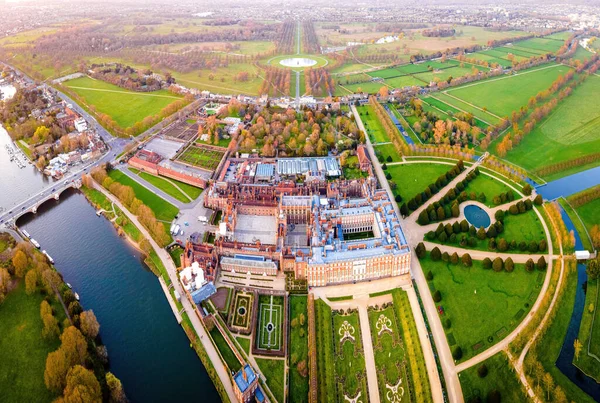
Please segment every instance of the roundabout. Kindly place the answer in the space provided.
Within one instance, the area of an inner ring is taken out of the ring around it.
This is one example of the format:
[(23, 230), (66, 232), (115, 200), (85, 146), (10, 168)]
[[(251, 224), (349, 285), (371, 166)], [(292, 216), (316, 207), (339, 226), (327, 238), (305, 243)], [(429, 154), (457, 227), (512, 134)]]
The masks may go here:
[(308, 68), (317, 68), (326, 66), (329, 64), (329, 60), (323, 56), (313, 55), (295, 54), (297, 55), (282, 55), (273, 57), (265, 61), (265, 64), (272, 67), (285, 68), (289, 68), (295, 71), (301, 71)]
[(316, 60), (309, 58), (299, 58), (295, 57), (297, 58), (291, 58), (285, 59), (280, 61), (279, 64), (285, 67), (301, 67), (301, 68), (314, 66), (318, 63)]

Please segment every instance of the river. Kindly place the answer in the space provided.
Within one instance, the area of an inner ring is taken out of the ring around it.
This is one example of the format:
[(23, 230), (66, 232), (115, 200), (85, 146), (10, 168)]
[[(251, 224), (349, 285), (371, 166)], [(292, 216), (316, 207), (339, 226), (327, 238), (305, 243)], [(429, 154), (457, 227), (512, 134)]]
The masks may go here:
[[(94, 209), (81, 193), (69, 190), (63, 193), (59, 202), (51, 200), (40, 207), (36, 215), (29, 214), (21, 218), (17, 224), (29, 232), (54, 259), (57, 268), (80, 296), (83, 307), (94, 311), (101, 326), (100, 335), (109, 352), (111, 370), (122, 382), (129, 399), (134, 402), (197, 401), (215, 402), (220, 401), (218, 394), (183, 330), (177, 323), (156, 276), (148, 269), (138, 251), (118, 235), (111, 223), (103, 217), (96, 216)], [(0, 131), (0, 206), (10, 207), (29, 194), (46, 186), (48, 181), (31, 166), (21, 169), (9, 160), (4, 144), (11, 142), (5, 131)]]
[(561, 196), (566, 197), (592, 187), (600, 184), (600, 166), (580, 172), (555, 180), (543, 185), (536, 187), (536, 191), (543, 196), (544, 199), (549, 200), (553, 200)]

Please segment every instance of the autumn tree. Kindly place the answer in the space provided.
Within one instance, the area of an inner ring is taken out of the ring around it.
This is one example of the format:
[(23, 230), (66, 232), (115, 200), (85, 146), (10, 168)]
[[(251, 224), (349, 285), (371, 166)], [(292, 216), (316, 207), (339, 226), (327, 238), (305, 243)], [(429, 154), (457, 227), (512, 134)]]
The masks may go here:
[(36, 271), (34, 270), (29, 270), (25, 276), (25, 280), (26, 294), (29, 295), (33, 294), (36, 291), (38, 279), (38, 275)]
[(93, 403), (102, 403), (102, 395), (100, 385), (93, 372), (80, 365), (76, 365), (69, 370), (66, 379), (66, 386), (64, 390), (64, 403), (76, 403), (80, 402)]
[(106, 380), (108, 388), (110, 392), (110, 400), (108, 400), (112, 403), (123, 403), (128, 402), (120, 380), (116, 376), (110, 372), (106, 372)]
[(65, 353), (64, 350), (59, 348), (59, 349), (48, 354), (46, 361), (44, 376), (44, 381), (47, 388), (54, 393), (58, 393), (64, 389), (66, 382), (66, 376), (70, 366)]
[(21, 250), (17, 250), (14, 254), (12, 259), (12, 263), (15, 269), (15, 275), (20, 278), (22, 278), (25, 274), (28, 265), (28, 261), (27, 257), (23, 251)]
[(64, 351), (68, 362), (70, 366), (78, 364), (83, 365), (87, 356), (87, 341), (81, 332), (75, 326), (71, 326), (66, 328), (61, 336), (61, 345), (60, 349)]
[(80, 323), (81, 321), (80, 327), (83, 334), (89, 338), (94, 339), (96, 338), (99, 332), (100, 326), (92, 309), (81, 313), (80, 318)]

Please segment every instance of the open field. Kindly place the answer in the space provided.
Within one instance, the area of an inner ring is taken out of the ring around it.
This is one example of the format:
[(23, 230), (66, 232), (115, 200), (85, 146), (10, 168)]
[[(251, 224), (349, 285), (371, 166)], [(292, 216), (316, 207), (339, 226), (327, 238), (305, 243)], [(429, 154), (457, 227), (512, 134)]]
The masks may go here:
[[(459, 375), (464, 398), (466, 402), (472, 401), (479, 397), (483, 402), (491, 391), (496, 390), (501, 393), (502, 401), (513, 402), (517, 402), (526, 400), (522, 386), (513, 368), (504, 352), (499, 352), (482, 363), (462, 371)], [(483, 378), (478, 375), (478, 368), (483, 365), (487, 368), (487, 375)]]
[(425, 187), (435, 182), (438, 177), (451, 169), (453, 165), (439, 164), (433, 164), (425, 162), (423, 163), (414, 163), (388, 166), (387, 171), (392, 175), (392, 180), (397, 184), (397, 188), (393, 191), (395, 195), (400, 194), (405, 202), (414, 197), (416, 194), (424, 191)]
[(285, 359), (266, 359), (256, 358), (256, 361), (259, 367), (266, 379), (266, 383), (278, 402), (284, 402), (285, 365)]
[(207, 42), (177, 43), (166, 45), (161, 45), (154, 47), (150, 46), (147, 48), (165, 52), (182, 53), (190, 51), (202, 51), (219, 52), (237, 55), (250, 55), (263, 54), (274, 50), (275, 46), (273, 42), (265, 41), (225, 41), (221, 42)]
[(281, 350), (283, 347), (283, 323), (285, 322), (284, 313), (284, 298), (281, 296), (275, 296), (259, 295), (258, 316), (256, 334), (256, 344), (259, 349), (266, 350)]
[(557, 77), (566, 73), (571, 67), (555, 64), (550, 64), (521, 71), (513, 75), (497, 77), (445, 90), (443, 100), (453, 106), (455, 102), (451, 100), (457, 98), (458, 107), (464, 109), (461, 105), (465, 102), (482, 109), (486, 108), (490, 112), (501, 117), (508, 116), (514, 111), (527, 104), (528, 100), (539, 92), (550, 87)]
[(442, 260), (435, 262), (428, 257), (421, 261), (424, 272), (432, 272), (434, 279), (428, 282), (432, 293), (439, 289), (443, 298), (435, 305), (442, 311), (441, 318), (443, 324), (450, 319), (450, 327), (444, 326), (449, 345), (452, 350), (460, 346), (463, 352), (463, 359), (467, 359), (485, 350), (504, 338), (523, 320), (536, 298), (543, 281), (543, 273), (538, 271), (527, 272), (522, 264), (516, 264), (513, 272), (487, 270), (483, 268), (481, 261), (473, 261), (473, 267), (465, 267), (461, 264), (453, 265)]
[(190, 144), (177, 158), (177, 160), (195, 167), (203, 168), (209, 170), (215, 170), (224, 154), (225, 152), (206, 148), (201, 145)]
[[(184, 73), (173, 71), (173, 76), (178, 82), (187, 87), (203, 90), (207, 90), (213, 93), (227, 94), (238, 95), (236, 94), (258, 95), (260, 87), (263, 81), (263, 75), (262, 71), (252, 64), (231, 64), (226, 67), (220, 67), (209, 70), (195, 70), (191, 72)], [(246, 81), (237, 81), (236, 76), (241, 72), (249, 72), (249, 79)]]
[(499, 195), (502, 193), (512, 193), (517, 199), (518, 197), (512, 189), (503, 183), (487, 175), (480, 173), (464, 188), (467, 193), (475, 192), (479, 197), (480, 193), (484, 193), (486, 197), (485, 203), (488, 207), (492, 207), (496, 206), (493, 201), (494, 197)]
[(214, 342), (217, 348), (221, 354), (229, 370), (235, 372), (239, 371), (242, 366), (235, 354), (227, 343), (224, 335), (222, 335), (218, 328), (215, 326), (211, 332), (210, 330), (210, 335)]
[(383, 125), (377, 117), (374, 111), (372, 106), (368, 105), (357, 107), (359, 113), (372, 143), (389, 142), (390, 138), (388, 134), (384, 129)]
[[(584, 223), (589, 232), (594, 225), (600, 225), (600, 198), (579, 207), (575, 209), (579, 215)], [(579, 234), (583, 237), (585, 235)]]
[[(303, 374), (298, 370), (300, 362), (304, 361), (307, 365), (308, 369), (308, 332), (307, 311), (307, 296), (300, 296), (292, 295), (289, 297), (290, 313), (290, 321), (296, 320), (297, 326), (290, 326), (290, 336), (289, 353), (290, 361), (288, 395), (289, 400), (294, 403), (303, 403), (308, 402), (309, 384), (309, 378)], [(304, 315), (304, 325), (300, 317)]]
[[(390, 143), (390, 144), (375, 145), (374, 148), (375, 153), (377, 156), (381, 155), (381, 162), (397, 162), (401, 161), (401, 157), (398, 152), (394, 145)], [(391, 161), (388, 160), (388, 157), (391, 158)]]
[(82, 97), (89, 106), (93, 106), (99, 112), (108, 115), (122, 128), (128, 128), (141, 121), (146, 117), (156, 115), (169, 104), (182, 98), (181, 96), (175, 95), (166, 90), (162, 90), (150, 92), (136, 92), (127, 90), (100, 80), (95, 80), (88, 77), (82, 77), (65, 82), (64, 85), (68, 87)]
[(540, 221), (534, 210), (533, 209), (522, 214), (513, 215), (509, 213), (505, 213), (504, 226), (504, 231), (500, 237), (510, 240), (515, 240), (518, 242), (524, 241), (528, 243), (533, 240), (538, 242), (543, 239), (546, 239), (544, 231)]
[[(30, 296), (26, 295), (24, 281), (21, 281), (19, 285), (7, 295), (6, 299), (0, 307), (0, 355), (0, 389), (2, 393), (1, 400), (9, 402), (42, 401), (52, 401), (56, 396), (47, 389), (44, 383), (44, 373), (47, 354), (59, 348), (60, 339), (46, 340), (42, 338), (43, 323), (40, 317), (40, 305), (44, 297), (39, 293), (35, 293)], [(52, 307), (60, 325), (65, 317), (62, 306), (53, 303)]]
[(600, 357), (600, 308), (598, 304), (600, 300), (598, 297), (598, 280), (592, 280), (588, 279), (586, 293), (585, 306), (583, 312), (578, 338), (581, 342), (583, 347), (578, 360), (575, 356), (573, 363), (585, 373), (594, 378), (598, 382), (600, 382), (600, 361), (588, 354), (588, 345), (590, 353)]
[(122, 184), (133, 188), (136, 197), (152, 210), (158, 220), (165, 220), (170, 222), (178, 212), (177, 208), (160, 197), (145, 187), (118, 170), (111, 170), (109, 175), (113, 180)]
[[(555, 110), (530, 133), (523, 138), (519, 145), (515, 147), (507, 154), (506, 159), (527, 169), (535, 171), (545, 166), (573, 159), (597, 152), (600, 148), (600, 106), (597, 101), (597, 95), (600, 91), (600, 77), (590, 76), (584, 83), (576, 88), (571, 95), (562, 101)], [(564, 175), (559, 173), (551, 176), (553, 180)], [(549, 175), (544, 179), (550, 179)]]

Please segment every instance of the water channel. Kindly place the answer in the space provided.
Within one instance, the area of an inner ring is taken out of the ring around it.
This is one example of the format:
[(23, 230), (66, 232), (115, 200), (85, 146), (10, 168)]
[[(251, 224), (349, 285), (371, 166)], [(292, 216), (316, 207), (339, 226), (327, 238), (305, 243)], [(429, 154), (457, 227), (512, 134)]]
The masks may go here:
[(543, 196), (544, 199), (549, 200), (553, 200), (561, 196), (566, 197), (592, 187), (600, 184), (600, 166), (580, 172), (555, 180), (543, 185), (536, 187), (536, 191)]
[[(564, 375), (596, 401), (600, 401), (600, 384), (590, 377), (586, 375), (573, 364), (574, 356), (574, 342), (579, 333), (583, 311), (585, 307), (585, 298), (584, 285), (587, 280), (586, 265), (582, 264), (577, 264), (577, 270), (578, 280), (573, 311), (559, 356), (556, 361), (556, 365)], [(561, 214), (566, 226), (568, 230), (574, 232), (576, 242), (575, 249), (582, 250), (583, 246), (579, 235), (572, 221), (565, 211), (561, 208)]]
[[(133, 402), (199, 401), (214, 402), (220, 401), (218, 394), (183, 330), (177, 323), (156, 277), (145, 265), (139, 252), (118, 235), (111, 223), (103, 217), (96, 216), (94, 209), (80, 192), (64, 191), (59, 202), (52, 200), (41, 206), (36, 215), (28, 214), (19, 220), (18, 225), (27, 230), (55, 260), (56, 267), (79, 295), (84, 309), (93, 309), (101, 325), (100, 335), (108, 350), (110, 358), (110, 370), (121, 379), (129, 399)], [(27, 196), (48, 185), (48, 181), (31, 166), (21, 169), (9, 159), (4, 144), (11, 142), (5, 131), (1, 130), (0, 141), (0, 206), (8, 208)]]

